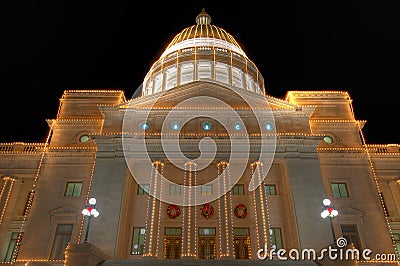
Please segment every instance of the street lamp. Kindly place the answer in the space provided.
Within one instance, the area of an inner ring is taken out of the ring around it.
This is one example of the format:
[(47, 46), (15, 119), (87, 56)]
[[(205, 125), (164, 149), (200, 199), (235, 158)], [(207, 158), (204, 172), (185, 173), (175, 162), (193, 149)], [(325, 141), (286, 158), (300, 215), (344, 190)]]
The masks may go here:
[(99, 213), (97, 209), (96, 208), (96, 199), (94, 198), (90, 198), (88, 202), (89, 203), (85, 205), (87, 206), (82, 210), (82, 214), (85, 216), (88, 216), (88, 219), (84, 243), (87, 243), (89, 230), (90, 222), (92, 217), (98, 217), (99, 215)]
[(324, 199), (323, 202), (324, 209), (323, 210), (321, 213), (321, 217), (325, 219), (325, 218), (329, 218), (332, 236), (333, 238), (333, 243), (336, 244), (336, 239), (332, 222), (332, 219), (338, 215), (338, 212), (334, 207), (330, 199)]

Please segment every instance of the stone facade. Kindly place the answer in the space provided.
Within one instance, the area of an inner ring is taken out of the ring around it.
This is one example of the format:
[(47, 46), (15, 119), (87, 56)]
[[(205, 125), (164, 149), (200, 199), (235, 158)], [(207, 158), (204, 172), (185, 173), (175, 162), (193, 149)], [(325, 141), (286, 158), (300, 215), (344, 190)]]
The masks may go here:
[[(169, 73), (157, 62), (146, 77), (144, 89), (141, 96), (129, 99), (119, 90), (68, 90), (62, 95), (57, 117), (48, 120), (49, 132), (45, 143), (0, 143), (0, 174), (2, 178), (0, 200), (0, 259), (5, 262), (56, 265), (75, 265), (67, 260), (68, 254), (77, 254), (83, 250), (96, 250), (91, 258), (78, 255), (80, 261), (107, 261), (102, 265), (120, 265), (138, 260), (164, 262), (208, 259), (228, 265), (252, 265), (258, 261), (258, 250), (266, 247), (269, 253), (274, 247), (288, 250), (323, 249), (340, 237), (344, 237), (359, 249), (371, 249), (374, 254), (394, 254), (400, 242), (400, 145), (372, 145), (365, 142), (362, 131), (365, 122), (355, 119), (350, 95), (345, 91), (289, 91), (283, 100), (265, 94), (263, 80), (255, 66), (235, 78), (234, 70), (252, 63), (228, 37), (217, 40), (234, 45), (236, 49), (193, 47), (179, 47), (179, 53), (187, 52), (176, 70), (174, 87), (169, 88)], [(212, 98), (228, 104), (242, 119), (247, 132), (233, 136), (227, 128), (236, 126), (236, 118), (225, 112), (217, 102), (193, 101), (189, 106), (179, 106), (183, 102), (200, 97)], [(88, 243), (82, 244), (88, 220), (80, 213), (91, 196), (97, 199), (100, 216), (91, 220)], [(242, 173), (233, 181), (238, 165), (230, 156), (234, 145), (241, 142), (244, 135), (249, 145), (239, 145), (236, 154), (248, 157)], [(323, 198), (330, 198), (340, 214), (332, 220), (332, 227), (327, 219), (321, 218)], [(162, 129), (172, 111), (174, 121), (180, 121), (179, 143)], [(217, 151), (212, 159), (202, 157), (201, 140), (206, 137), (213, 139)], [(179, 34), (165, 55), (165, 61), (175, 55), (174, 47), (201, 36), (184, 37)], [(187, 160), (180, 160), (181, 168), (173, 162), (177, 152), (167, 155), (163, 149), (177, 144)], [(213, 28), (204, 12), (198, 16), (199, 27), (223, 33), (218, 27)], [(217, 62), (225, 62), (230, 57), (226, 79), (222, 83)], [(211, 49), (217, 49), (209, 61), (211, 74), (207, 77), (202, 71)], [(194, 60), (191, 80), (185, 83), (185, 64)], [(144, 132), (126, 131), (126, 122), (137, 129), (145, 124)], [(259, 160), (263, 148), (273, 152), (273, 156)], [(155, 83), (160, 72), (164, 78), (157, 92)], [(261, 127), (273, 127), (272, 134), (266, 134)], [(292, 261), (293, 265), (311, 265), (315, 263)], [(145, 153), (136, 144), (145, 141)], [(221, 190), (228, 191), (219, 197), (212, 197)], [(253, 182), (260, 183), (254, 190), (249, 187)], [(204, 122), (210, 122), (213, 128), (204, 128)], [(162, 176), (181, 187), (161, 180)], [(202, 57), (202, 64), (197, 64), (197, 55)], [(219, 176), (219, 182), (206, 185)], [(227, 260), (243, 261), (229, 264)], [(250, 106), (240, 96), (250, 100)], [(234, 143), (230, 142), (231, 137), (237, 137)], [(238, 56), (236, 63), (232, 63), (234, 56)], [(207, 166), (198, 170), (205, 161)], [(160, 197), (170, 199), (163, 202)], [(254, 79), (254, 87), (249, 86)]]

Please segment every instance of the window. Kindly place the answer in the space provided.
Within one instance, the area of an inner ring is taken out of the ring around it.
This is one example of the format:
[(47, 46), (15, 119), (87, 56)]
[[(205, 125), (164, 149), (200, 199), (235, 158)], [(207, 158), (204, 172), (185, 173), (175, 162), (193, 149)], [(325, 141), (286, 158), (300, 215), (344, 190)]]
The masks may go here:
[(267, 122), (264, 124), (264, 128), (269, 131), (273, 130), (274, 126), (275, 125), (271, 122)]
[(272, 245), (276, 245), (275, 246), (276, 251), (283, 248), (283, 246), (281, 230), (280, 228), (270, 228), (269, 233), (270, 231), (272, 241)]
[(397, 232), (392, 234), (393, 235), (393, 239), (395, 243), (397, 250), (399, 256), (400, 254), (400, 233)]
[(238, 131), (240, 131), (241, 130), (243, 126), (241, 122), (238, 121), (234, 123), (234, 129)]
[(332, 144), (333, 142), (333, 141), (332, 137), (328, 136), (324, 136), (323, 138), (324, 142), (328, 144)]
[(276, 195), (277, 193), (276, 194), (276, 189), (275, 185), (271, 184), (266, 184), (265, 186), (264, 184), (265, 194), (268, 195)]
[(244, 195), (244, 185), (242, 184), (238, 184), (234, 186), (232, 190), (234, 196), (235, 195)]
[(162, 88), (162, 74), (160, 73), (159, 75), (158, 73), (154, 79), (154, 93), (156, 93), (161, 92)]
[(184, 84), (193, 81), (194, 66), (193, 63), (182, 63), (181, 68), (181, 77), (180, 84)]
[(216, 234), (216, 229), (214, 227), (208, 228), (206, 228), (202, 227), (204, 228), (199, 228), (199, 235), (202, 236), (215, 236)]
[(356, 249), (361, 250), (361, 243), (358, 232), (357, 227), (357, 225), (340, 225), (343, 237), (346, 238), (348, 244), (350, 244), (352, 243)]
[(175, 131), (179, 130), (181, 126), (179, 121), (175, 121), (171, 123), (171, 129)]
[(83, 182), (67, 182), (66, 188), (65, 191), (64, 196), (79, 196), (81, 195), (82, 183)]
[(201, 188), (201, 194), (204, 195), (213, 195), (213, 189), (212, 185), (202, 185)]
[(63, 260), (64, 258), (64, 250), (67, 246), (71, 239), (72, 234), (73, 224), (59, 224), (57, 225), (51, 252), (50, 259), (53, 260)]
[(211, 79), (212, 77), (212, 73), (211, 62), (205, 61), (199, 61), (198, 64), (198, 79)]
[(229, 66), (228, 65), (224, 63), (216, 62), (215, 65), (215, 72), (216, 80), (224, 83), (228, 83), (228, 70)]
[(234, 238), (233, 236), (234, 241), (235, 259), (249, 259), (250, 257), (250, 245), (251, 247), (250, 238), (250, 232), (249, 228), (233, 228), (233, 232)]
[(248, 73), (247, 76), (247, 90), (255, 92), (255, 85), (254, 81), (250, 75)]
[(175, 67), (171, 67), (166, 70), (166, 86), (165, 90), (168, 90), (176, 86), (177, 70), (177, 68)]
[(79, 140), (81, 143), (85, 143), (89, 141), (90, 137), (88, 135), (84, 134), (85, 135), (81, 135), (79, 139)]
[(132, 252), (131, 254), (135, 255), (139, 255), (143, 254), (144, 242), (145, 231), (146, 231), (144, 227), (136, 227), (134, 228), (133, 229), (133, 235), (132, 248)]
[(182, 235), (182, 228), (180, 227), (167, 227), (165, 228), (164, 241), (164, 259), (180, 259), (181, 257)]
[(144, 91), (145, 93), (145, 95), (150, 95), (152, 94), (153, 80), (149, 80), (147, 83), (147, 85)]
[(11, 262), (11, 261), (13, 258), (14, 250), (19, 237), (19, 233), (17, 232), (12, 232), (10, 240), (8, 245), (7, 252), (5, 257), (4, 262)]
[(169, 188), (169, 194), (174, 195), (180, 195), (181, 193), (181, 187), (182, 186), (178, 185), (171, 184)]
[(137, 194), (140, 195), (148, 195), (149, 187), (149, 185), (148, 184), (144, 184), (142, 185), (138, 185), (138, 190)]
[(145, 121), (144, 121), (139, 124), (139, 128), (143, 130), (147, 130), (150, 126), (149, 122)]
[(348, 192), (346, 183), (333, 183), (331, 184), (332, 192), (333, 196), (336, 197), (348, 197)]
[(212, 130), (211, 129), (212, 127), (212, 123), (208, 121), (206, 121), (202, 123), (202, 128), (206, 131)]
[(243, 88), (243, 80), (242, 76), (243, 74), (241, 70), (235, 67), (232, 67), (232, 85), (238, 87)]

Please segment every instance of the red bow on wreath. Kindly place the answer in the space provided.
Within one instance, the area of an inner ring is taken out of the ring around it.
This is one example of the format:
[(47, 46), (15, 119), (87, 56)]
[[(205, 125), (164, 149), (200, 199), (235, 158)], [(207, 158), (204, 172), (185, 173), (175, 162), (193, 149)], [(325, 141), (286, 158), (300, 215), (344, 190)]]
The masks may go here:
[(205, 203), (205, 205), (204, 203), (201, 209), (201, 215), (207, 219), (211, 218), (212, 217), (214, 213), (214, 209), (213, 208), (209, 203)]

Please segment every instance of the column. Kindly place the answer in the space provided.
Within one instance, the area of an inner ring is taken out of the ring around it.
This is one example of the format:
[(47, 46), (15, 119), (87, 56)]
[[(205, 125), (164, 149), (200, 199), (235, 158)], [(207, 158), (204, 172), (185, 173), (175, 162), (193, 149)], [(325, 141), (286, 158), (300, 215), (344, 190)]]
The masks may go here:
[(224, 161), (220, 161), (217, 165), (218, 171), (218, 193), (222, 196), (218, 199), (219, 229), (219, 254), (220, 258), (234, 258), (233, 253), (233, 230), (232, 207), (232, 202), (230, 186), (230, 180), (229, 167), (228, 162)]
[(196, 176), (196, 163), (189, 160), (185, 165), (184, 187), (183, 192), (183, 210), (182, 239), (182, 258), (197, 258), (197, 228), (196, 205), (196, 197), (195, 188), (197, 183)]
[(7, 207), (9, 199), (11, 195), (12, 190), (15, 180), (16, 179), (8, 176), (5, 176), (2, 178), (4, 182), (1, 188), (0, 195), (0, 212), (1, 210), (0, 217), (0, 224), (2, 224), (3, 220)]
[(271, 242), (269, 238), (269, 219), (267, 199), (265, 194), (262, 180), (264, 176), (263, 169), (263, 165), (260, 161), (256, 161), (251, 164), (252, 176), (252, 182), (257, 179), (258, 184), (262, 184), (256, 188), (253, 192), (254, 216), (256, 228), (257, 236), (257, 248), (262, 249), (266, 248), (265, 253), (266, 251), (268, 255), (268, 251), (271, 247)]
[(161, 205), (160, 197), (162, 192), (161, 182), (164, 168), (164, 164), (160, 161), (154, 161), (152, 166), (151, 173), (149, 188), (149, 193), (147, 209), (146, 228), (144, 243), (144, 251), (143, 257), (156, 258), (158, 257), (159, 245), (158, 240), (160, 236), (160, 227)]

